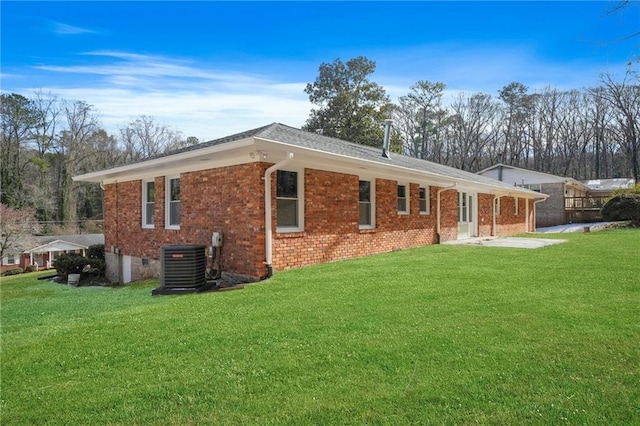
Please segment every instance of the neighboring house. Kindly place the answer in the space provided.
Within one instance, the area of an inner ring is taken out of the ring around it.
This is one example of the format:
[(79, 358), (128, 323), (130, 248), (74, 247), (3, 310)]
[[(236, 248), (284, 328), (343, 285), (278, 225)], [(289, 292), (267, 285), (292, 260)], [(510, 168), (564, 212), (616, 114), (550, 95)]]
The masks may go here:
[(536, 227), (548, 227), (562, 224), (597, 221), (602, 220), (600, 212), (604, 199), (610, 195), (615, 186), (629, 183), (629, 179), (616, 179), (581, 182), (573, 179), (501, 164), (497, 164), (478, 172), (479, 175), (491, 178), (513, 185), (548, 194), (549, 198), (542, 203), (536, 203)]
[(0, 264), (0, 273), (10, 269), (19, 268), (20, 266), (20, 252), (13, 251), (12, 249), (9, 253), (5, 253), (2, 258)]
[(263, 127), (182, 149), (132, 164), (73, 177), (77, 181), (100, 183), (104, 189), (105, 227), (105, 249), (108, 279), (125, 283), (139, 278), (159, 275), (161, 246), (170, 245), (211, 245), (212, 232), (223, 232), (224, 246), (221, 255), (224, 271), (252, 280), (268, 277), (273, 271), (357, 257), (475, 236), (507, 235), (535, 231), (534, 203), (546, 195), (438, 164), (397, 154), (384, 157), (381, 149), (368, 147), (274, 123)]
[(80, 234), (78, 235), (46, 236), (39, 236), (29, 237), (30, 246), (17, 249), (9, 256), (6, 255), (2, 260), (2, 270), (20, 267), (24, 269), (31, 265), (38, 265), (38, 269), (49, 269), (53, 268), (53, 261), (62, 254), (76, 253), (86, 257), (86, 251), (90, 245), (104, 244), (104, 234)]

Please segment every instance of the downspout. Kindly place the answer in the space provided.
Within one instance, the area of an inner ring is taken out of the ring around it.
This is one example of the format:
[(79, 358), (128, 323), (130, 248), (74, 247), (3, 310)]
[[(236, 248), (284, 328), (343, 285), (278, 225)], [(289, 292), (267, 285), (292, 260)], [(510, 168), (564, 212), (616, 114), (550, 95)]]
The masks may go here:
[(265, 187), (265, 263), (267, 267), (267, 274), (264, 279), (271, 277), (273, 273), (272, 264), (272, 243), (273, 239), (272, 230), (272, 205), (271, 174), (291, 161), (294, 157), (293, 152), (288, 152), (285, 159), (267, 168), (264, 175)]
[(437, 243), (440, 244), (440, 240), (441, 238), (440, 234), (441, 226), (441, 193), (444, 191), (449, 190), (455, 188), (457, 184), (453, 183), (451, 186), (440, 188), (437, 192), (437, 212), (436, 235)]

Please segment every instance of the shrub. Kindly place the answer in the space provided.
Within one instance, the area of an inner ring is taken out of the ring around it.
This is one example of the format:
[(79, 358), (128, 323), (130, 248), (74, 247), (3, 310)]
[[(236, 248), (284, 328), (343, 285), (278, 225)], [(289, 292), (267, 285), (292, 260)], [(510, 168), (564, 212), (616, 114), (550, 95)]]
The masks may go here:
[(57, 272), (59, 276), (67, 280), (68, 274), (73, 273), (80, 274), (88, 263), (88, 259), (85, 258), (76, 254), (65, 254), (60, 256), (55, 260), (53, 265)]
[(25, 268), (25, 272), (34, 272), (38, 270), (38, 267), (35, 265), (30, 265)]
[(96, 244), (88, 247), (87, 253), (87, 257), (90, 259), (98, 259), (105, 260), (104, 248), (104, 244)]
[(640, 226), (640, 194), (630, 192), (619, 195), (616, 195), (607, 201), (604, 205), (601, 210), (602, 215), (605, 220), (619, 221), (624, 220), (629, 220), (635, 226)]
[(24, 272), (22, 268), (13, 268), (5, 271), (2, 275), (4, 276), (8, 276), (21, 274)]
[(94, 272), (98, 274), (100, 276), (104, 276), (104, 273), (106, 268), (106, 264), (105, 260), (101, 259), (91, 258), (87, 260), (87, 268), (90, 270), (85, 269), (85, 272)]

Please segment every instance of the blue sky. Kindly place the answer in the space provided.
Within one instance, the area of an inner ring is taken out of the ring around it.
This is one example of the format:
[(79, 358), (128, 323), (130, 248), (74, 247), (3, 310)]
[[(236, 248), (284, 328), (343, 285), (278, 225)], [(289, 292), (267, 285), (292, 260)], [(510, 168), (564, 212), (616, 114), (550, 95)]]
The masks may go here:
[(636, 60), (640, 51), (640, 37), (624, 38), (640, 31), (640, 4), (636, 1), (621, 13), (607, 13), (617, 1), (524, 2), (514, 1), (384, 2), (26, 2), (1, 1), (0, 6), (1, 20), (1, 92), (16, 92), (29, 97), (39, 90), (71, 100), (82, 100), (97, 107), (104, 128), (113, 133), (140, 115), (151, 116), (185, 135), (207, 140), (275, 122), (302, 127), (312, 107), (303, 88), (317, 77), (319, 64), (364, 55), (378, 64), (371, 79), (384, 87), (393, 101), (408, 92), (410, 86), (420, 80), (446, 83), (448, 98), (460, 92), (485, 92), (496, 96), (499, 89), (516, 80), (535, 90), (549, 86), (561, 89), (580, 88), (596, 85), (601, 72), (624, 73), (627, 62)]

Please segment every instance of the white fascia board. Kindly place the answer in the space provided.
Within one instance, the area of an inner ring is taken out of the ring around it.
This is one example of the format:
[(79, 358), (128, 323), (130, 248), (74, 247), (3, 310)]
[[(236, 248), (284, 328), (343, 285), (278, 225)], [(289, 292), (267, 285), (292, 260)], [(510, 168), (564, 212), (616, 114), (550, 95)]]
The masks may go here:
[(256, 147), (270, 153), (267, 161), (276, 162), (286, 157), (286, 152), (293, 152), (295, 156), (292, 164), (314, 169), (372, 178), (379, 178), (393, 180), (403, 180), (428, 185), (449, 185), (455, 182), (454, 178), (433, 173), (423, 172), (417, 170), (354, 157), (281, 142), (260, 138), (256, 138)]
[[(262, 138), (256, 138), (256, 148), (270, 152), (269, 162), (276, 162), (280, 159), (285, 158), (286, 153), (292, 151), (295, 155), (293, 163), (311, 168), (373, 178), (408, 181), (418, 184), (445, 187), (456, 183), (456, 189), (489, 193), (499, 192), (525, 198), (547, 198), (547, 195), (519, 187), (506, 186), (498, 181), (494, 184), (476, 182), (456, 177), (430, 172), (408, 168), (401, 166), (357, 158), (346, 155), (333, 153)], [(275, 154), (273, 159), (270, 154)]]

